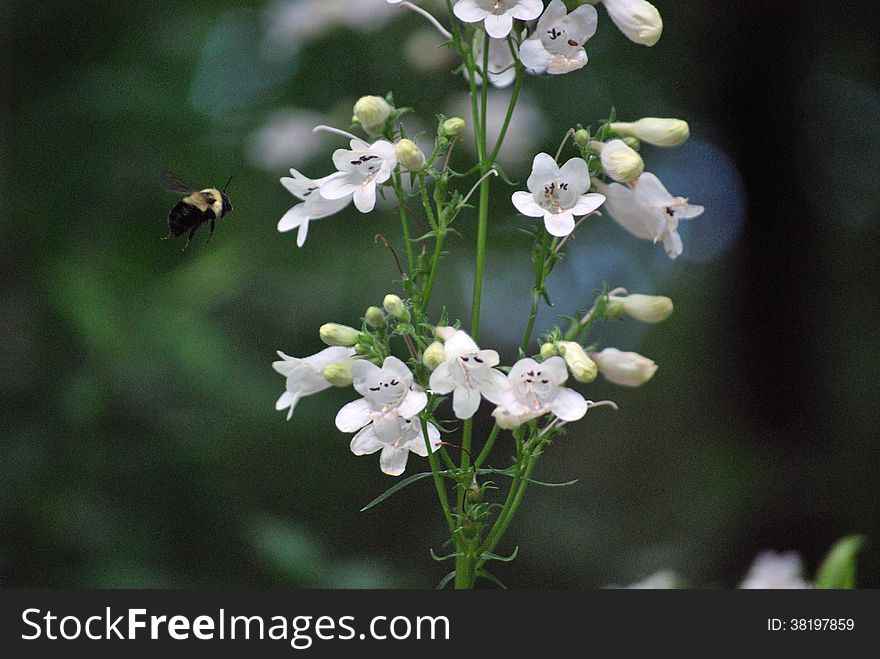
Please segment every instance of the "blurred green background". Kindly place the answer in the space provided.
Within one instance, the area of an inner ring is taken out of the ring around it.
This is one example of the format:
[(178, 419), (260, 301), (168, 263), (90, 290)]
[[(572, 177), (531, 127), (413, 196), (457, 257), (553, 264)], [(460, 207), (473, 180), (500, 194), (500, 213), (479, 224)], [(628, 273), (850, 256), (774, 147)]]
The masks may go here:
[[(353, 210), (313, 224), (305, 249), (274, 227), (294, 200), (277, 181), (293, 165), (316, 177), (331, 172), (330, 154), (343, 140), (301, 131), (320, 120), (345, 128), (357, 97), (393, 91), (399, 104), (418, 108), (411, 130), (430, 129), (436, 113), (459, 114), (465, 81), (450, 73), (422, 20), (375, 2), (353, 2), (336, 14), (315, 2), (2, 2), (0, 181), (0, 585), (8, 587), (433, 586), (449, 569), (427, 553), (441, 550), (445, 534), (430, 481), (422, 481), (365, 514), (357, 510), (393, 483), (371, 457), (355, 458), (332, 419), (351, 391), (336, 390), (302, 401), (290, 423), (272, 408), (284, 382), (271, 368), (276, 348), (303, 357), (321, 349), (316, 328), (326, 320), (355, 324), (365, 308), (399, 289), (389, 255), (372, 240), (381, 231), (400, 249), (399, 227), (390, 209), (364, 217)], [(542, 314), (539, 327), (587, 305), (603, 284), (674, 297), (677, 312), (662, 326), (647, 328), (623, 321), (599, 328), (598, 341), (653, 357), (661, 368), (649, 386), (629, 392), (598, 382), (584, 391), (591, 399), (615, 398), (620, 413), (597, 410), (554, 445), (538, 466), (538, 479), (580, 481), (562, 491), (532, 488), (499, 551), (520, 547), (519, 559), (498, 572), (513, 587), (592, 587), (633, 582), (664, 568), (699, 586), (735, 587), (761, 549), (798, 550), (811, 573), (838, 536), (865, 532), (870, 543), (860, 558), (860, 585), (880, 587), (878, 484), (878, 258), (880, 107), (878, 40), (862, 26), (874, 3), (803, 4), (657, 2), (667, 26), (659, 45), (649, 50), (624, 40), (602, 9), (587, 68), (564, 77), (530, 78), (505, 167), (523, 181), (534, 152), (554, 149), (570, 124), (596, 124), (615, 105), (621, 118), (680, 116), (691, 121), (693, 139), (676, 151), (645, 148), (646, 163), (677, 193), (709, 209), (682, 231), (686, 253), (672, 264), (660, 249), (629, 237), (606, 218), (585, 228), (552, 278), (556, 310)], [(500, 182), (495, 194), (482, 342), (513, 358), (526, 315), (531, 277), (527, 238)], [(163, 167), (198, 186), (221, 185), (231, 173), (234, 210), (208, 246), (203, 231), (185, 253), (180, 242), (163, 242), (166, 214), (177, 199), (161, 189), (155, 173)], [(463, 215), (435, 296), (455, 317), (468, 318), (474, 216)], [(490, 462), (506, 467), (511, 446), (499, 440)], [(427, 466), (413, 457), (408, 474)]]

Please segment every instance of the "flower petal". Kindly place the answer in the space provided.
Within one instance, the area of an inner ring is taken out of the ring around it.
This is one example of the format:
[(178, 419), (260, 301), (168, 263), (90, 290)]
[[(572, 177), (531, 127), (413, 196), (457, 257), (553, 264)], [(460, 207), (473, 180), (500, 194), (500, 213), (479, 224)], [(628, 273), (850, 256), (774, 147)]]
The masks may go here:
[(532, 171), (527, 181), (527, 189), (534, 194), (543, 194), (544, 187), (548, 184), (555, 181), (559, 176), (560, 170), (554, 158), (546, 153), (538, 153), (533, 160)]
[(308, 213), (305, 202), (294, 206), (286, 212), (278, 222), (277, 229), (280, 232), (286, 232), (298, 227), (304, 222), (308, 220)]
[(577, 202), (571, 211), (574, 216), (579, 216), (586, 215), (593, 212), (599, 208), (606, 200), (605, 196), (598, 193), (590, 193), (581, 195)]
[(575, 189), (578, 195), (582, 195), (588, 191), (590, 187), (590, 178), (589, 167), (587, 163), (583, 158), (576, 157), (570, 159), (562, 165), (559, 171), (559, 177)]
[(654, 207), (665, 207), (672, 206), (675, 200), (662, 183), (657, 176), (649, 172), (643, 172), (635, 182), (633, 188), (635, 194), (638, 199), (649, 206)]
[(477, 4), (476, 0), (459, 0), (455, 5), (453, 10), (456, 17), (465, 22), (471, 23), (483, 20), (489, 13)]
[(425, 392), (419, 391), (409, 390), (405, 397), (396, 410), (401, 418), (408, 419), (415, 416), (427, 406), (427, 396)]
[(341, 432), (356, 432), (370, 423), (371, 419), (372, 408), (366, 399), (360, 399), (344, 405), (338, 413), (335, 420), (336, 426)]
[(512, 10), (512, 16), (520, 20), (529, 21), (538, 18), (544, 10), (543, 0), (519, 0)]
[(671, 259), (675, 259), (683, 252), (683, 243), (678, 231), (671, 230), (666, 232), (663, 242), (664, 242), (664, 247), (667, 254)]
[(536, 38), (530, 38), (522, 43), (520, 50), (520, 58), (524, 66), (529, 70), (536, 73), (544, 73), (550, 65), (553, 59), (552, 55), (547, 51), (540, 39)]
[(384, 360), (382, 368), (384, 372), (395, 376), (408, 386), (412, 385), (413, 377), (412, 373), (405, 363), (398, 358), (393, 356), (389, 356)]
[(447, 394), (455, 388), (456, 384), (452, 376), (450, 365), (448, 361), (440, 364), (431, 374), (429, 382), (430, 389), (433, 393), (440, 394)]
[(297, 243), (298, 247), (302, 247), (306, 240), (308, 233), (309, 220), (307, 219), (299, 225), (299, 228), (297, 234)]
[(582, 418), (586, 413), (588, 409), (588, 403), (580, 393), (568, 388), (560, 388), (550, 407), (551, 411), (558, 417), (564, 421), (576, 421)]
[(535, 200), (534, 196), (531, 192), (517, 191), (512, 194), (511, 200), (516, 209), (522, 214), (531, 217), (543, 217), (545, 211)]
[(544, 223), (547, 230), (552, 236), (563, 237), (568, 236), (575, 229), (575, 223), (573, 215), (571, 211), (565, 211), (561, 213), (544, 212)]
[(457, 418), (462, 419), (469, 419), (474, 415), (479, 407), (480, 401), (480, 394), (479, 390), (460, 385), (455, 388), (453, 395), (453, 410)]
[(381, 369), (373, 363), (366, 360), (358, 360), (352, 365), (353, 386), (355, 390), (363, 396), (368, 395), (370, 387), (375, 387), (381, 377)]
[(543, 374), (549, 378), (555, 385), (560, 385), (566, 381), (568, 377), (568, 372), (566, 364), (563, 358), (558, 356), (554, 356), (541, 363), (539, 367)]
[(480, 380), (480, 393), (490, 402), (497, 405), (501, 404), (505, 395), (510, 389), (510, 384), (508, 378), (501, 372), (493, 368), (487, 371)]
[(472, 338), (464, 331), (458, 329), (444, 344), (444, 351), (448, 358), (456, 358), (463, 354), (477, 351), (478, 347)]
[(489, 36), (498, 39), (506, 38), (511, 32), (513, 25), (513, 16), (508, 12), (503, 14), (489, 14), (485, 16), (484, 22), (485, 30)]
[(354, 193), (359, 186), (354, 184), (348, 176), (341, 176), (328, 181), (321, 186), (320, 191), (321, 196), (328, 200), (333, 200), (345, 198)]
[(375, 208), (376, 200), (376, 179), (366, 182), (360, 185), (356, 186), (353, 192), (353, 199), (355, 207), (362, 213), (369, 213)]
[(380, 456), (380, 467), (382, 472), (388, 475), (394, 476), (398, 476), (404, 473), (408, 458), (409, 450), (405, 448), (398, 448), (397, 447), (385, 445)]
[(365, 455), (374, 453), (382, 449), (386, 446), (379, 438), (376, 434), (372, 424), (370, 424), (359, 431), (353, 438), (350, 444), (350, 450), (356, 455)]

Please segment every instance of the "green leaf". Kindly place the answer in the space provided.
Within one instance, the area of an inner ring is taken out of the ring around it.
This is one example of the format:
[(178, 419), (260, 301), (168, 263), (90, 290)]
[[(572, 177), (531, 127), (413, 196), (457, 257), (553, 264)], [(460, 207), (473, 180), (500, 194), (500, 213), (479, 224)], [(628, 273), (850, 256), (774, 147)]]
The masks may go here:
[(397, 483), (388, 489), (382, 494), (363, 507), (359, 512), (364, 512), (379, 504), (400, 490), (415, 482), (432, 476), (432, 472), (422, 472), (409, 477)]
[[(577, 483), (578, 479), (560, 483), (551, 483), (539, 481), (527, 478), (521, 480), (523, 480), (531, 484), (538, 486), (554, 488), (571, 486)], [(494, 474), (506, 476), (510, 478), (515, 477), (515, 472), (509, 469), (507, 470), (485, 468), (477, 470), (479, 475)]]
[(432, 559), (438, 562), (441, 562), (462, 556), (464, 554), (461, 552), (457, 552), (451, 553), (443, 556), (439, 556), (432, 550), (434, 549), (429, 549)]
[(836, 543), (827, 554), (817, 573), (815, 580), (815, 587), (821, 589), (854, 589), (856, 584), (856, 558), (865, 541), (864, 537), (860, 535), (852, 535), (843, 538)]
[(441, 580), (436, 587), (437, 590), (441, 590), (445, 588), (455, 576), (456, 573), (453, 569), (453, 571), (444, 576)]
[(484, 569), (476, 570), (476, 575), (485, 579), (496, 585), (502, 589), (507, 591), (507, 587), (496, 577)]
[(510, 556), (506, 557), (501, 556), (490, 552), (484, 552), (480, 555), (480, 559), (484, 561), (489, 561), (512, 562), (517, 557), (519, 548), (518, 545), (514, 550)]

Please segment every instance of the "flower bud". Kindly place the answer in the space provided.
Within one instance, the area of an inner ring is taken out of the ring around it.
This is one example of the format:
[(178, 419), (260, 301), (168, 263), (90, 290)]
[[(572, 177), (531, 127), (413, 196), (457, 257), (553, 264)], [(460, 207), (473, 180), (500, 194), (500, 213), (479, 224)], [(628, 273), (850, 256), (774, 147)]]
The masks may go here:
[(446, 360), (445, 351), (442, 343), (436, 340), (427, 347), (422, 356), (422, 362), (431, 372)]
[(616, 139), (604, 144), (601, 150), (601, 163), (604, 170), (613, 180), (624, 183), (631, 182), (637, 179), (644, 170), (644, 163), (640, 155), (621, 140)]
[(583, 348), (579, 343), (568, 341), (561, 341), (557, 343), (558, 348), (574, 378), (579, 382), (586, 383), (592, 382), (596, 379), (598, 371), (597, 365), (587, 356)]
[(435, 336), (443, 341), (448, 341), (456, 332), (455, 328), (447, 326), (437, 326), (434, 330)]
[(394, 110), (384, 98), (377, 96), (364, 96), (357, 101), (354, 107), (354, 118), (359, 122), (366, 132), (372, 135), (381, 135), (385, 130), (386, 122)]
[(673, 311), (673, 303), (670, 298), (663, 296), (655, 296), (635, 294), (623, 297), (609, 296), (609, 307), (615, 306), (615, 310), (619, 306), (622, 312), (636, 319), (646, 323), (659, 323), (669, 318)]
[(424, 154), (420, 148), (411, 140), (407, 139), (401, 139), (395, 147), (395, 151), (398, 162), (406, 169), (412, 172), (421, 172), (424, 168), (426, 159)]
[(466, 125), (464, 119), (457, 117), (453, 117), (444, 121), (441, 126), (440, 133), (442, 136), (449, 137), (455, 137), (462, 134), (464, 132)]
[(384, 298), (383, 305), (385, 311), (399, 320), (407, 323), (410, 319), (410, 315), (406, 307), (401, 298), (393, 294), (389, 294)]
[(652, 378), (658, 367), (655, 362), (634, 352), (623, 352), (614, 348), (607, 348), (602, 351), (591, 355), (604, 377), (611, 382), (622, 386), (635, 387), (642, 385)]
[(588, 131), (584, 129), (580, 129), (575, 132), (574, 136), (574, 140), (580, 147), (585, 147), (589, 144), (590, 140), (590, 135)]
[(359, 331), (349, 326), (333, 323), (328, 323), (321, 326), (319, 331), (321, 340), (329, 346), (353, 346), (358, 343)]
[(641, 142), (637, 138), (628, 136), (623, 138), (623, 142), (632, 149), (637, 150), (641, 147)]
[(541, 345), (540, 353), (543, 359), (548, 359), (559, 354), (556, 344), (553, 342), (548, 342)]
[(652, 145), (664, 147), (678, 146), (686, 141), (690, 135), (688, 122), (678, 119), (655, 118), (649, 117), (631, 123), (623, 122), (615, 122), (610, 125), (611, 130), (618, 134), (633, 137)]
[(350, 386), (353, 381), (352, 369), (353, 359), (346, 359), (341, 361), (329, 364), (323, 368), (322, 373), (323, 377), (331, 384), (338, 387)]
[(652, 46), (657, 43), (662, 33), (663, 25), (661, 17), (657, 9), (650, 3), (644, 0), (602, 0), (610, 17), (615, 24), (627, 38), (636, 43), (648, 46)]
[(370, 306), (366, 311), (364, 315), (365, 321), (372, 327), (377, 328), (385, 326), (385, 315), (382, 309), (375, 306)]

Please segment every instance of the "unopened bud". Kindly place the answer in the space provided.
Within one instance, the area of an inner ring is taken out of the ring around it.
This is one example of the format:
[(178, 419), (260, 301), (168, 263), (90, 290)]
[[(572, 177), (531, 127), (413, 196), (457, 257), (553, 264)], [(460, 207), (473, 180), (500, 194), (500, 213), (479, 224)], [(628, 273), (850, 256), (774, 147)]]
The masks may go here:
[(610, 125), (611, 130), (618, 134), (632, 137), (652, 145), (664, 147), (670, 147), (677, 146), (685, 142), (690, 137), (689, 124), (683, 120), (671, 118), (659, 118), (647, 117), (631, 123), (623, 122), (615, 122)]
[(410, 315), (406, 307), (401, 298), (393, 294), (389, 294), (384, 298), (383, 305), (384, 308), (387, 313), (404, 322), (408, 322), (410, 319)]
[(614, 348), (607, 348), (599, 353), (591, 355), (604, 377), (611, 382), (622, 386), (635, 387), (642, 385), (651, 379), (657, 370), (657, 364), (651, 360), (634, 352), (623, 352)]
[(385, 314), (381, 308), (374, 306), (370, 306), (366, 311), (364, 315), (365, 322), (375, 329), (385, 325)]
[(441, 126), (440, 135), (448, 137), (455, 137), (462, 134), (464, 132), (466, 125), (464, 119), (457, 117), (453, 117), (444, 121)]
[(446, 360), (445, 351), (442, 343), (438, 341), (435, 341), (426, 348), (422, 356), (422, 362), (431, 372)]
[(623, 137), (623, 142), (629, 147), (637, 151), (641, 146), (641, 142), (637, 138), (626, 136), (628, 137)]
[(580, 129), (575, 132), (574, 137), (575, 142), (580, 146), (585, 147), (589, 144), (590, 140), (590, 135), (588, 131), (584, 129)]
[(330, 383), (335, 386), (340, 387), (350, 386), (353, 381), (352, 369), (353, 359), (346, 359), (341, 361), (329, 364), (323, 368), (322, 373), (323, 377)]
[(579, 382), (586, 383), (592, 382), (596, 379), (598, 371), (597, 365), (588, 357), (583, 348), (579, 343), (568, 341), (561, 341), (557, 343), (558, 348), (574, 378)]
[(395, 152), (398, 162), (406, 169), (412, 172), (419, 172), (423, 170), (425, 165), (425, 155), (414, 141), (407, 139), (401, 139), (397, 144), (395, 148)]
[(328, 323), (321, 326), (319, 331), (321, 340), (329, 346), (354, 346), (358, 341), (359, 334), (358, 330), (348, 326), (335, 323)]
[(384, 98), (377, 96), (363, 96), (355, 103), (354, 110), (354, 118), (359, 122), (366, 132), (372, 135), (381, 135), (385, 130), (386, 122), (394, 110)]
[(663, 23), (658, 10), (650, 3), (644, 0), (602, 0), (610, 17), (615, 24), (627, 38), (636, 43), (648, 46), (652, 46), (657, 43), (662, 33)]
[(434, 330), (435, 336), (443, 341), (447, 341), (455, 334), (457, 330), (455, 328), (447, 326), (437, 326)]
[(613, 305), (615, 311), (619, 308), (621, 312), (645, 323), (659, 323), (669, 318), (673, 311), (673, 303), (670, 298), (663, 296), (655, 296), (635, 294), (623, 297), (609, 296), (609, 308)]
[(541, 346), (540, 353), (543, 359), (548, 359), (554, 356), (558, 356), (559, 352), (557, 348), (555, 343), (551, 342), (547, 342)]
[(640, 155), (621, 140), (616, 139), (604, 144), (601, 150), (601, 163), (604, 170), (613, 180), (624, 183), (631, 182), (637, 179), (644, 172), (644, 163)]

